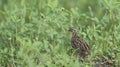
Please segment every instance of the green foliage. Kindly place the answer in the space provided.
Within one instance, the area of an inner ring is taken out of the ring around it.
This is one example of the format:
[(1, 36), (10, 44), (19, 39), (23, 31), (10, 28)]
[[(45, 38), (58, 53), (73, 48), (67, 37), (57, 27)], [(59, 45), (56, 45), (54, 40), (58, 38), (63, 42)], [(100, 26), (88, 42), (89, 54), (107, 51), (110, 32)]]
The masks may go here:
[[(84, 0), (83, 1), (77, 0), (76, 1), (70, 0), (17, 0), (11, 0), (13, 1), (7, 0), (0, 0), (0, 53), (0, 67), (53, 67), (92, 67), (93, 63), (93, 60), (103, 58), (109, 59), (109, 57), (110, 57), (114, 58), (115, 62), (114, 66), (119, 66), (120, 60), (120, 18), (120, 4), (119, 0), (90, 0), (92, 1)], [(78, 29), (79, 35), (88, 42), (91, 48), (92, 53), (89, 57), (89, 62), (80, 62), (76, 59), (78, 59), (76, 55), (72, 58), (71, 59), (71, 55), (75, 53), (74, 52), (71, 48), (72, 48), (70, 43), (71, 35), (68, 31), (69, 27), (73, 27), (77, 29)]]

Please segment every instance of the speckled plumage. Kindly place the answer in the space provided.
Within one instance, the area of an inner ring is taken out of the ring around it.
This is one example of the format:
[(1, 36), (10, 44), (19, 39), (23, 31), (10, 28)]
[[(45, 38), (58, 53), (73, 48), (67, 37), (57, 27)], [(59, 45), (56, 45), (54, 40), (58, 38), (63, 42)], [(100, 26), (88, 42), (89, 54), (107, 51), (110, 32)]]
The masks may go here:
[(72, 32), (71, 44), (74, 49), (76, 49), (76, 51), (80, 57), (81, 58), (83, 59), (87, 57), (91, 52), (90, 53), (90, 48), (88, 44), (82, 39), (78, 36), (77, 31), (76, 29), (72, 29), (72, 28), (68, 30), (71, 32)]

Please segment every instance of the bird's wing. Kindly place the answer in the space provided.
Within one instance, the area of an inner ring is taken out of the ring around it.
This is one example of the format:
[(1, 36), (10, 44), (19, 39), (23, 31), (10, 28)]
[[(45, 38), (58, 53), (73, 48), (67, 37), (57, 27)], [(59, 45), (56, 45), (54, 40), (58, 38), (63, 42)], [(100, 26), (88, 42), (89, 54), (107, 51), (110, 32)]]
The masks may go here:
[(81, 37), (77, 37), (75, 41), (76, 41), (76, 46), (80, 48), (80, 50), (85, 51), (90, 51), (90, 48), (86, 42), (82, 39), (79, 38)]

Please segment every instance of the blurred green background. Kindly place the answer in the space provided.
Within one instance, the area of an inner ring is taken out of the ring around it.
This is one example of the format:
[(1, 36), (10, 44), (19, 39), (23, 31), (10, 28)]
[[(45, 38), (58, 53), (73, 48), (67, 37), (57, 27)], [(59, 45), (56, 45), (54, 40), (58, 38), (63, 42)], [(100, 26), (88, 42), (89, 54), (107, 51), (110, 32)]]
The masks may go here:
[[(94, 60), (100, 61), (99, 60), (103, 59), (110, 64), (115, 67), (119, 67), (120, 61), (120, 0), (0, 0), (0, 67), (81, 67), (93, 67), (95, 63), (94, 64)], [(70, 27), (73, 27), (77, 29), (80, 37), (87, 41), (88, 44), (90, 45), (92, 54), (89, 57), (89, 62), (79, 62), (77, 56), (72, 49), (70, 41), (71, 37), (71, 33), (67, 32)], [(75, 57), (71, 58), (71, 56), (73, 53)]]

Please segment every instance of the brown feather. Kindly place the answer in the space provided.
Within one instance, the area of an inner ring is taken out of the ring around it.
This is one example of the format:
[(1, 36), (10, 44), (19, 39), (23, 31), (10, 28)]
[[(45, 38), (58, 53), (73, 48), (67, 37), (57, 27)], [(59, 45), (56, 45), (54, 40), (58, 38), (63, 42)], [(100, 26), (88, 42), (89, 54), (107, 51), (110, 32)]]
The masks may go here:
[(70, 29), (69, 31), (73, 32), (72, 33), (71, 43), (73, 48), (77, 50), (76, 51), (79, 55), (82, 59), (83, 58), (87, 57), (90, 53), (90, 48), (88, 44), (82, 39), (78, 36), (77, 31), (76, 29)]

